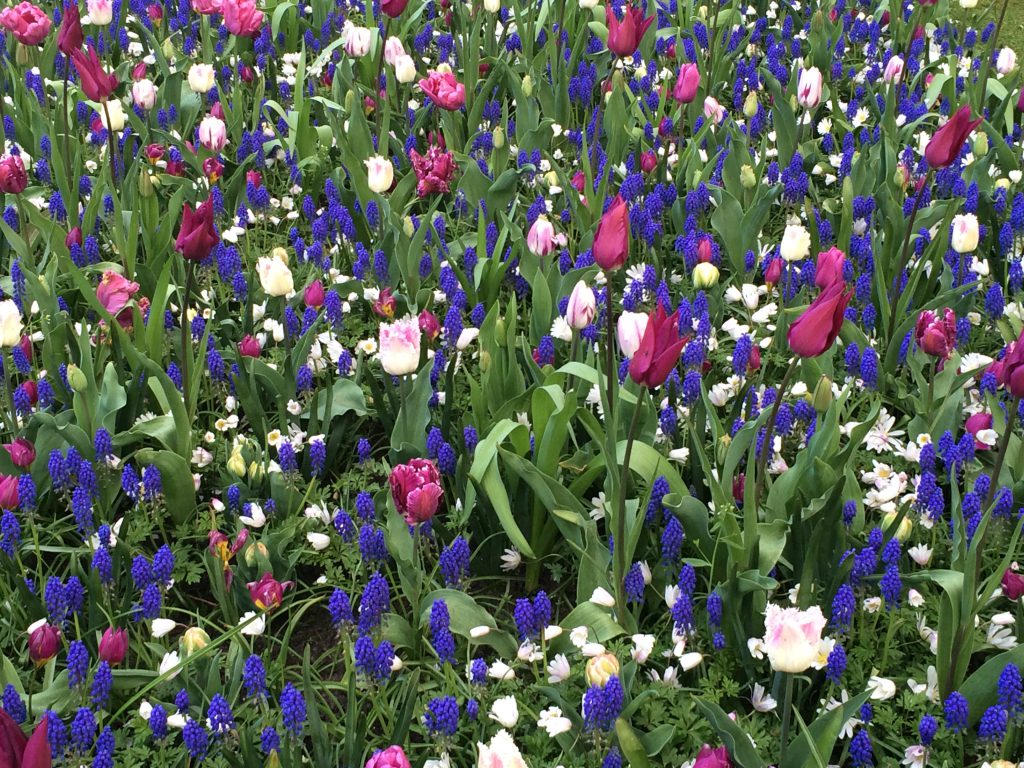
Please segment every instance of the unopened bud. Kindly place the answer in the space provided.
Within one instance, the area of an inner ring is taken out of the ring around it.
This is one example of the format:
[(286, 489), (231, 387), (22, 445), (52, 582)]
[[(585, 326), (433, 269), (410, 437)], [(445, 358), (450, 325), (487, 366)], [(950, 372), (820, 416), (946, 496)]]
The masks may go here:
[(67, 380), (72, 389), (77, 392), (84, 392), (88, 386), (87, 378), (83, 371), (74, 363), (68, 365), (67, 370)]
[(822, 375), (814, 391), (812, 399), (812, 404), (815, 410), (819, 413), (825, 413), (831, 405), (833, 400), (832, 381), (828, 376)]
[(753, 168), (748, 164), (744, 164), (740, 170), (740, 178), (741, 184), (744, 189), (752, 189), (756, 186), (757, 180)]

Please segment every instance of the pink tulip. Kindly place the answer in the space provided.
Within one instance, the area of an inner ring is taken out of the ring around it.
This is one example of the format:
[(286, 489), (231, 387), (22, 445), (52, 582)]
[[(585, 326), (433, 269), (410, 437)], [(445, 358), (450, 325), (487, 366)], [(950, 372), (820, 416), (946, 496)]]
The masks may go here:
[(673, 97), (676, 101), (686, 104), (691, 103), (695, 98), (700, 85), (700, 74), (698, 66), (693, 63), (684, 63), (680, 69), (673, 92)]
[(304, 289), (304, 302), (307, 307), (320, 308), (323, 304), (325, 300), (325, 292), (323, 284), (320, 280), (314, 280)]
[(699, 752), (693, 765), (693, 768), (732, 768), (732, 763), (727, 748), (723, 746), (714, 749), (710, 745), (704, 744)]
[(825, 289), (835, 282), (844, 283), (843, 272), (846, 256), (843, 251), (833, 246), (828, 251), (819, 253), (816, 267), (815, 284), (819, 289)]
[(630, 3), (624, 8), (621, 22), (616, 16), (610, 4), (606, 5), (606, 24), (608, 31), (608, 49), (619, 57), (629, 57), (635, 54), (647, 30), (654, 21), (654, 17), (644, 18), (643, 10), (635, 7)]
[(264, 13), (257, 9), (254, 0), (223, 0), (221, 10), (225, 26), (231, 34), (242, 37), (255, 38), (259, 33), (264, 21)]
[(394, 745), (383, 750), (375, 752), (365, 764), (365, 768), (411, 768), (410, 762), (401, 746)]
[(816, 357), (827, 351), (835, 341), (843, 324), (845, 311), (853, 292), (846, 292), (843, 282), (835, 282), (819, 294), (803, 313), (790, 326), (787, 333), (787, 338), (791, 351), (798, 356), (806, 358)]
[(60, 648), (60, 633), (58, 628), (48, 623), (44, 623), (33, 630), (29, 636), (28, 648), (30, 658), (37, 667), (43, 666), (56, 655)]
[(239, 343), (239, 354), (244, 357), (255, 358), (259, 357), (261, 352), (261, 346), (259, 340), (250, 334), (247, 334)]
[(453, 74), (430, 71), (426, 79), (421, 79), (418, 84), (420, 88), (438, 108), (454, 112), (464, 106), (466, 97), (464, 84), (458, 82)]
[(542, 257), (554, 251), (558, 241), (555, 232), (554, 227), (546, 216), (542, 215), (537, 217), (527, 234), (527, 245), (530, 252), (534, 255)]
[(629, 230), (628, 205), (622, 197), (617, 195), (601, 219), (594, 237), (593, 248), (594, 261), (605, 271), (617, 270), (624, 265), (629, 254)]
[(27, 438), (19, 437), (14, 441), (3, 446), (10, 456), (14, 465), (25, 470), (30, 467), (36, 457), (36, 452), (33, 444)]
[(281, 605), (284, 592), (294, 584), (290, 581), (279, 582), (267, 571), (258, 581), (247, 584), (250, 596), (257, 608), (268, 611), (272, 611)]
[(3, 9), (0, 13), (0, 27), (9, 31), (16, 40), (26, 46), (38, 46), (47, 38), (53, 22), (43, 10), (29, 2), (22, 2), (16, 6)]
[(405, 464), (394, 466), (389, 479), (392, 496), (396, 509), (405, 519), (409, 526), (429, 521), (437, 512), (443, 493), (440, 481), (440, 475), (434, 461), (415, 457)]
[(138, 283), (128, 280), (120, 274), (111, 270), (106, 270), (97, 288), (97, 299), (110, 314), (116, 317), (126, 306), (140, 288)]
[(121, 628), (108, 627), (104, 632), (101, 638), (98, 649), (98, 655), (100, 659), (114, 666), (120, 664), (125, 658), (129, 644), (127, 632)]
[(17, 509), (19, 501), (18, 481), (18, 477), (11, 475), (0, 475), (0, 509), (9, 510)]
[(938, 358), (942, 361), (948, 359), (956, 343), (956, 317), (951, 309), (945, 308), (940, 316), (930, 310), (922, 311), (919, 315), (915, 328), (915, 339), (919, 347), (930, 356)]
[(797, 88), (798, 103), (806, 109), (813, 109), (818, 105), (822, 97), (823, 85), (823, 78), (820, 71), (816, 66), (809, 69), (803, 70), (800, 75)]
[(980, 451), (990, 450), (991, 446), (983, 442), (978, 439), (978, 433), (984, 430), (991, 430), (993, 422), (992, 414), (983, 412), (973, 414), (966, 419), (965, 426), (965, 431), (969, 433), (974, 437), (975, 449)]

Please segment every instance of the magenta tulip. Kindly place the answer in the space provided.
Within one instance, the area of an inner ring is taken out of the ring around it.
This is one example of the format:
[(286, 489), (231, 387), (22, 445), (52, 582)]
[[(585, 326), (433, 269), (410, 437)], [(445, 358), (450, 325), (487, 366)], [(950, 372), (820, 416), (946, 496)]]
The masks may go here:
[(965, 104), (941, 127), (934, 134), (925, 149), (925, 158), (932, 169), (941, 169), (949, 166), (958, 159), (965, 142), (972, 131), (982, 122), (982, 118), (971, 120), (971, 107)]
[(787, 337), (790, 348), (795, 355), (805, 358), (817, 357), (830, 349), (838, 335), (843, 323), (845, 310), (853, 293), (846, 291), (844, 282), (836, 282), (821, 292), (802, 314), (789, 327)]
[(628, 206), (621, 196), (617, 195), (601, 219), (594, 237), (593, 248), (593, 260), (605, 271), (615, 271), (624, 265), (629, 254), (630, 233), (629, 229)]
[(675, 315), (667, 315), (659, 302), (655, 311), (650, 314), (640, 345), (630, 361), (629, 375), (636, 383), (653, 388), (663, 384), (678, 362), (680, 354), (688, 339), (679, 337), (678, 324)]

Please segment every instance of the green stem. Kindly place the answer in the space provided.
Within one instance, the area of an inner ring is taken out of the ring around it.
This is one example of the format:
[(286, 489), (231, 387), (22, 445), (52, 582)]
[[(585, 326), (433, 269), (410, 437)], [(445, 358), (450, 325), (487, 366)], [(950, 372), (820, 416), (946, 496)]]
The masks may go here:
[(925, 189), (929, 187), (935, 169), (929, 168), (924, 180), (917, 192), (909, 220), (907, 223), (901, 250), (898, 266), (893, 278), (893, 284), (890, 288), (889, 300), (890, 304), (889, 322), (887, 330), (890, 344), (893, 340), (898, 307), (899, 283), (908, 260), (908, 248), (914, 225), (924, 194)]
[(613, 407), (614, 383), (617, 379), (617, 374), (614, 363), (614, 346), (615, 332), (613, 314), (613, 301), (611, 275), (607, 275), (606, 301), (606, 323), (607, 327), (606, 338), (606, 371), (607, 401), (605, 419), (606, 424), (613, 424)]
[(182, 388), (185, 406), (189, 411), (190, 369), (189, 361), (191, 353), (191, 344), (190, 323), (188, 317), (188, 305), (190, 298), (194, 276), (194, 262), (186, 259), (186, 278), (182, 300), (181, 317), (182, 382)]
[[(979, 113), (984, 111), (986, 100), (987, 81), (991, 70), (991, 60), (989, 59), (984, 64), (982, 73), (980, 86), (979, 90), (980, 94)], [(1009, 0), (1003, 0), (1002, 7), (998, 18), (996, 24), (994, 33), (991, 39), (991, 51), (998, 51), (996, 47), (1009, 3)]]
[(792, 674), (787, 672), (781, 672), (782, 678), (781, 682), (783, 690), (782, 695), (783, 703), (782, 720), (780, 738), (780, 763), (784, 763), (789, 741), (789, 734), (792, 711), (793, 685), (792, 678)]
[(1008, 446), (1021, 398), (1015, 396), (1009, 408), (1003, 436), (995, 462), (987, 495), (982, 509), (987, 510), (993, 499), (995, 492), (998, 487), (999, 476), (1008, 451)]
[[(799, 358), (795, 357), (790, 363), (782, 380), (766, 425), (765, 438), (762, 447), (762, 451), (757, 463), (755, 478), (754, 498), (752, 500), (754, 512), (758, 509), (761, 494), (764, 486), (768, 456), (772, 453), (772, 435), (776, 421), (777, 415), (790, 380), (799, 362)], [(743, 500), (746, 506), (747, 500)]]
[(642, 387), (631, 420), (628, 432), (623, 464), (619, 473), (618, 498), (614, 513), (614, 570), (617, 618), (620, 623), (625, 621), (627, 616), (625, 591), (626, 561), (626, 504), (627, 486), (631, 478), (630, 465), (632, 449), (647, 388)]

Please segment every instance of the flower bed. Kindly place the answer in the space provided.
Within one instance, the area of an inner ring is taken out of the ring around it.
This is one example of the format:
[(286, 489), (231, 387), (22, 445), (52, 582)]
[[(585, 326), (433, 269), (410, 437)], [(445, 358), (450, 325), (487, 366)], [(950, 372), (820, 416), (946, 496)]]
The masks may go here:
[(939, 2), (834, 4), (451, 0), (89, 2), (20, 4), (0, 10), (2, 433), (0, 460), (0, 765), (313, 765), (319, 768), (608, 767), (1016, 766), (1024, 757), (1022, 509), (1024, 358), (1021, 74), (1000, 32), (1018, 28), (1004, 0), (987, 9)]

